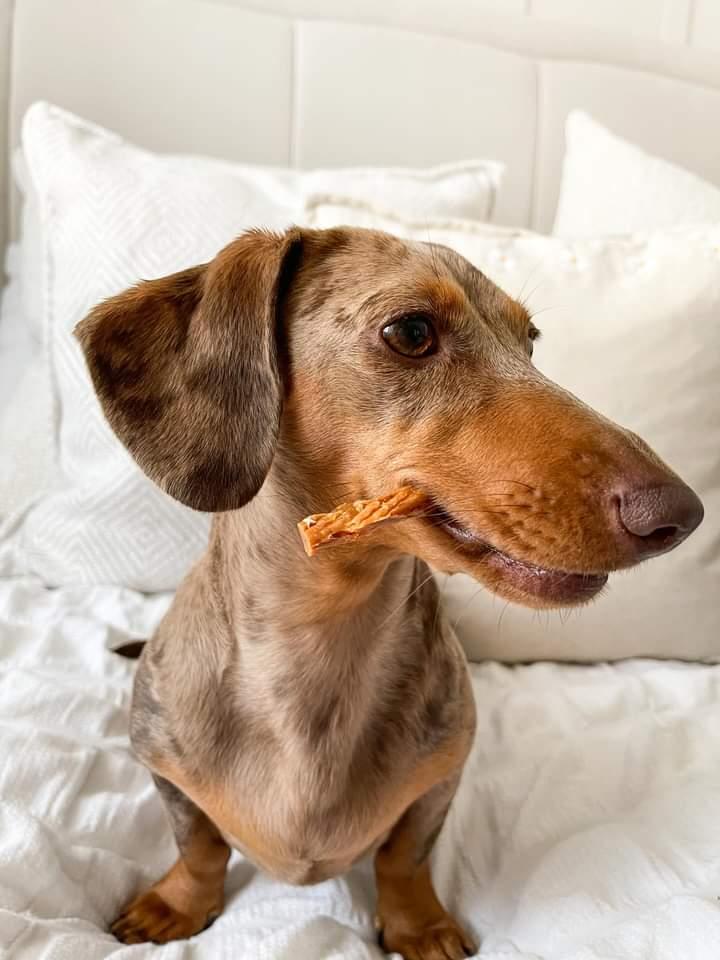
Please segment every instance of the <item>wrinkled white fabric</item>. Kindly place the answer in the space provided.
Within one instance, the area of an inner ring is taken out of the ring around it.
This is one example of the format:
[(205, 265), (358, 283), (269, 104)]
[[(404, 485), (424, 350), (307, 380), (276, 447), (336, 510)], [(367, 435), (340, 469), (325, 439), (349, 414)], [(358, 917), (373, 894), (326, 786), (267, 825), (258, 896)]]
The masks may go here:
[[(480, 957), (493, 960), (712, 960), (720, 954), (720, 668), (639, 661), (613, 666), (573, 667), (544, 664), (511, 668), (489, 663), (471, 667), (478, 711), (478, 734), (459, 792), (434, 854), (434, 874), (441, 897), (482, 943)], [(99, 960), (106, 957), (169, 960), (382, 960), (373, 936), (374, 885), (367, 863), (340, 879), (304, 889), (277, 884), (235, 855), (229, 872), (227, 906), (220, 920), (194, 940), (170, 945), (121, 947), (106, 930), (126, 899), (157, 877), (174, 860), (173, 840), (148, 772), (130, 755), (126, 730), (133, 664), (108, 652), (108, 647), (148, 633), (167, 607), (169, 594), (148, 598), (129, 589), (70, 587), (49, 591), (30, 579), (0, 580), (0, 954), (18, 960)]]

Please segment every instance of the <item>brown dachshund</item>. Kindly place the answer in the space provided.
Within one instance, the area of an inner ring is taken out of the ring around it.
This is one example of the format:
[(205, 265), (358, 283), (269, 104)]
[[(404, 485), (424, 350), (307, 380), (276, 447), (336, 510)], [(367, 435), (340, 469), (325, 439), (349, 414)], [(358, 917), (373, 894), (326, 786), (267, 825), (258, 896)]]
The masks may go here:
[[(412, 960), (454, 960), (474, 952), (472, 940), (439, 902), (432, 885), (428, 858), (457, 786), (476, 729), (473, 699), (464, 655), (444, 616), (429, 568), (466, 572), (503, 597), (538, 608), (584, 604), (601, 591), (609, 573), (674, 548), (702, 521), (700, 500), (640, 439), (613, 424), (543, 377), (530, 362), (536, 331), (526, 311), (459, 255), (438, 245), (407, 243), (380, 232), (342, 228), (323, 231), (249, 232), (230, 244), (210, 263), (140, 285), (98, 306), (76, 330), (108, 422), (145, 472), (166, 492), (194, 509), (216, 512), (207, 551), (181, 584), (171, 608), (142, 653), (135, 682), (131, 724), (133, 749), (152, 773), (170, 817), (181, 856), (165, 876), (126, 907), (111, 929), (124, 943), (163, 942), (196, 934), (221, 912), (230, 845), (284, 882), (312, 884), (345, 872), (360, 858), (374, 852), (381, 945)], [(422, 490), (433, 505), (424, 516), (379, 526), (361, 540), (307, 559), (294, 527), (300, 518), (350, 499), (382, 494), (404, 483)]]

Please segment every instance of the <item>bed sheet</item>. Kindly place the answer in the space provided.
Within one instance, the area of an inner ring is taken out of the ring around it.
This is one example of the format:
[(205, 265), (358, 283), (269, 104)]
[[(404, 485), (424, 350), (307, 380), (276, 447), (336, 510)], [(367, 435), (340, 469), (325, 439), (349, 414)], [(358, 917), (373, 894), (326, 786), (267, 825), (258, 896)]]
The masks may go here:
[[(639, 661), (610, 666), (533, 665), (512, 668), (490, 663), (471, 666), (478, 711), (478, 734), (458, 795), (434, 853), (434, 874), (441, 897), (479, 939), (484, 960), (717, 960), (720, 949), (720, 667)], [(295, 960), (381, 960), (373, 935), (373, 883), (368, 863), (343, 878), (312, 887), (294, 888), (275, 883), (235, 854), (229, 874), (226, 913), (195, 940), (162, 946), (121, 946), (107, 932), (108, 923), (139, 886), (156, 878), (174, 859), (173, 841), (149, 776), (130, 754), (126, 730), (133, 664), (109, 652), (110, 647), (150, 631), (170, 600), (115, 588), (46, 589), (28, 578), (0, 580), (0, 955), (49, 960), (99, 960), (106, 957), (169, 960)]]

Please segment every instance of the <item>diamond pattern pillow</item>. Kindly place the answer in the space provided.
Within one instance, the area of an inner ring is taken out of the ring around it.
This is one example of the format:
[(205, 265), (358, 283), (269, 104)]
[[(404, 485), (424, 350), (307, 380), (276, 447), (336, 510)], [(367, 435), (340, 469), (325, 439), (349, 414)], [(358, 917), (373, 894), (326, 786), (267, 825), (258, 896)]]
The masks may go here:
[(206, 542), (210, 517), (193, 512), (167, 497), (144, 476), (114, 436), (99, 410), (72, 328), (99, 301), (142, 279), (158, 277), (209, 259), (236, 235), (252, 225), (278, 229), (300, 220), (305, 196), (319, 189), (379, 202), (403, 215), (488, 217), (501, 168), (497, 163), (479, 161), (421, 171), (372, 169), (301, 172), (291, 170), (240, 166), (204, 158), (156, 155), (127, 143), (118, 136), (44, 102), (29, 109), (23, 124), (23, 153), (39, 219), (45, 334), (55, 408), (55, 447), (61, 481), (29, 511), (21, 531), (22, 566), (52, 585), (71, 583), (116, 583), (148, 591), (174, 588)]

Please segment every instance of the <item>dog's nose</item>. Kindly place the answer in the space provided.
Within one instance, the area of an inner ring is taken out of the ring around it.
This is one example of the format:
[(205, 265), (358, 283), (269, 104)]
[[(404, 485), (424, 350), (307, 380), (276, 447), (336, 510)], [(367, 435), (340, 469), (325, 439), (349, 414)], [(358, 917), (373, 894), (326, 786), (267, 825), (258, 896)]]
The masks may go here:
[(618, 502), (619, 517), (624, 530), (632, 535), (639, 558), (647, 557), (673, 549), (698, 527), (704, 517), (704, 508), (698, 496), (687, 485), (680, 483), (667, 483), (660, 485), (634, 489), (621, 493)]

